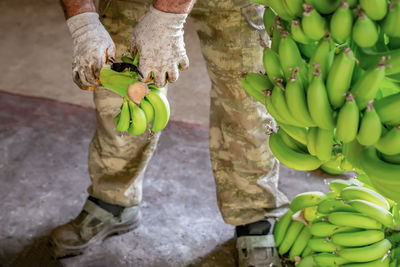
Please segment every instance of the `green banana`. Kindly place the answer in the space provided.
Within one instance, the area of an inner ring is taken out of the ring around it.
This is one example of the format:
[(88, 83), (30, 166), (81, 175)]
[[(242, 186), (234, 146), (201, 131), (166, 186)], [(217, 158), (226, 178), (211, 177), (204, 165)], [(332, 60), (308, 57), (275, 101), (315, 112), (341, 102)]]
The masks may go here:
[(270, 37), (271, 41), (271, 45), (270, 49), (276, 53), (280, 52), (279, 51), (279, 46), (281, 38), (281, 32), (282, 26), (280, 26), (281, 21), (279, 17), (277, 16), (275, 20), (276, 20), (275, 26), (272, 29), (272, 34)]
[[(281, 39), (279, 45), (279, 57), (280, 61), (283, 71), (286, 80), (290, 80), (291, 76), (293, 72), (296, 68), (300, 68), (302, 65), (302, 58), (299, 50), (295, 41), (290, 37), (286, 31), (282, 30), (281, 33)], [(299, 72), (304, 72), (304, 68), (303, 70), (299, 70)]]
[(351, 180), (335, 179), (337, 180), (332, 180), (329, 184), (330, 189), (334, 192), (338, 194), (345, 188), (349, 186), (353, 185), (353, 181)]
[(308, 151), (311, 155), (315, 156), (317, 155), (316, 150), (316, 140), (318, 132), (319, 127), (313, 127), (309, 128), (307, 136), (307, 147)]
[(276, 111), (279, 115), (279, 117), (283, 118), (284, 122), (288, 122), (291, 125), (297, 126), (301, 126), (300, 123), (295, 120), (292, 116), (290, 112), (287, 104), (285, 95), (283, 90), (284, 89), (279, 86), (278, 85), (273, 88), (271, 96), (271, 101)]
[(334, 126), (333, 112), (329, 104), (329, 102), (326, 88), (320, 73), (316, 72), (316, 74), (313, 78), (308, 88), (307, 93), (307, 101), (310, 114), (313, 120), (320, 128), (328, 130), (333, 130)]
[(346, 102), (341, 108), (338, 115), (336, 129), (336, 135), (338, 139), (344, 143), (348, 143), (352, 141), (356, 138), (358, 130), (359, 122), (359, 110), (357, 106), (351, 93), (346, 97)]
[(116, 126), (116, 130), (122, 132), (127, 131), (129, 127), (130, 121), (130, 115), (128, 101), (126, 101), (124, 100), (121, 110), (120, 117)]
[(387, 227), (393, 227), (394, 225), (394, 219), (393, 214), (392, 214), (386, 209), (374, 203), (364, 200), (352, 200), (348, 203), (359, 212), (371, 218), (372, 218), (381, 223)]
[(318, 212), (325, 214), (328, 214), (332, 212), (343, 211), (351, 212), (355, 212), (355, 209), (353, 208), (342, 200), (336, 199), (329, 198), (325, 199), (318, 204)]
[(308, 207), (316, 206), (326, 197), (324, 193), (317, 191), (312, 191), (310, 192), (301, 193), (297, 195), (296, 195), (290, 204), (290, 209), (295, 213), (298, 211)]
[(312, 5), (304, 3), (303, 6), (305, 12), (304, 13), (301, 22), (303, 30), (306, 35), (313, 40), (318, 41), (326, 34), (326, 22), (324, 18), (316, 11)]
[(392, 67), (385, 69), (385, 75), (389, 78), (394, 75), (393, 79), (398, 83), (398, 74), (400, 71), (400, 49), (392, 50), (381, 52), (377, 52), (373, 49), (367, 49), (359, 48), (358, 50), (357, 57), (360, 63), (359, 66), (365, 69), (367, 69), (380, 63), (382, 59), (382, 57), (386, 57), (386, 64)]
[(114, 117), (113, 121), (114, 121), (116, 125), (118, 124), (121, 114), (122, 113), (118, 113), (118, 115)]
[(277, 133), (279, 134), (283, 141), (289, 148), (298, 152), (306, 152), (306, 147), (291, 137), (281, 128), (280, 128)]
[(332, 253), (319, 253), (314, 256), (314, 260), (318, 267), (319, 266), (343, 266), (341, 265), (351, 262), (348, 260), (343, 258)]
[[(390, 263), (389, 265), (382, 265), (382, 267), (397, 267), (398, 266), (397, 262), (397, 258), (394, 258)], [(380, 263), (379, 261), (378, 263)]]
[(129, 106), (131, 123), (128, 129), (128, 133), (135, 136), (143, 134), (146, 131), (147, 127), (147, 123), (146, 116), (143, 110), (134, 103), (131, 101), (129, 101)]
[(352, 28), (353, 24), (353, 17), (352, 12), (349, 7), (349, 3), (344, 1), (343, 1), (339, 8), (338, 7), (332, 16), (330, 23), (330, 32), (332, 36), (337, 42), (341, 44), (344, 43), (348, 40), (351, 35)]
[(329, 237), (325, 238), (318, 238), (314, 237), (309, 240), (309, 245), (312, 250), (316, 252), (333, 252), (337, 253), (342, 247), (332, 242), (331, 241)]
[(295, 266), (297, 267), (316, 267), (317, 265), (315, 264), (313, 255), (309, 255), (304, 257), (303, 257), (300, 262), (299, 261), (297, 265)]
[(285, 236), (292, 219), (293, 212), (290, 210), (288, 210), (287, 213), (283, 216), (275, 223), (274, 227), (273, 232), (275, 243), (276, 246), (279, 247), (283, 240)]
[(300, 153), (289, 148), (283, 141), (281, 137), (277, 134), (272, 134), (269, 138), (269, 145), (271, 150), (275, 157), (285, 165), (291, 168), (298, 170), (313, 170), (318, 168), (322, 163), (315, 157), (304, 153)]
[(363, 11), (360, 11), (359, 16), (353, 27), (352, 37), (356, 44), (360, 47), (365, 48), (374, 46), (377, 42), (379, 37), (377, 26), (374, 21), (369, 18)]
[(290, 21), (293, 17), (287, 10), (287, 8), (282, 0), (268, 0), (269, 7), (273, 9), (278, 16), (287, 21)]
[(341, 168), (342, 157), (341, 157), (334, 155), (333, 155), (331, 159), (323, 164), (322, 164), (320, 168), (325, 172), (332, 175), (338, 175), (343, 173), (343, 171)]
[(307, 129), (302, 127), (298, 127), (282, 123), (280, 123), (280, 127), (290, 136), (297, 141), (304, 145), (307, 145)]
[[(352, 263), (343, 265), (343, 267), (390, 267), (390, 257), (384, 255), (383, 258), (380, 258), (374, 261), (372, 261), (364, 263)], [(394, 265), (395, 267), (398, 265)]]
[(400, 37), (400, 30), (398, 26), (399, 24), (400, 26), (400, 3), (396, 0), (392, 0), (390, 3), (389, 7), (389, 11), (383, 22), (382, 27), (383, 32), (389, 36), (392, 37)]
[(245, 78), (248, 83), (256, 90), (262, 93), (263, 93), (267, 90), (272, 90), (273, 86), (272, 82), (271, 84), (269, 77), (264, 74), (258, 73), (247, 73)]
[(154, 119), (154, 109), (152, 105), (145, 99), (142, 99), (140, 103), (140, 108), (144, 111), (146, 118), (147, 123), (149, 123), (153, 121)]
[(289, 255), (289, 256), (292, 261), (294, 260), (297, 255), (299, 258), (306, 247), (311, 237), (311, 235), (310, 231), (308, 227), (304, 227), (298, 236), (290, 250)]
[(383, 196), (371, 189), (365, 187), (357, 186), (349, 186), (345, 188), (340, 192), (340, 196), (343, 200), (347, 201), (356, 200), (363, 200), (371, 202), (381, 207), (386, 210), (390, 210), (390, 206), (388, 202)]
[(333, 252), (337, 253), (342, 247), (336, 244), (331, 241), (330, 237), (324, 238), (312, 237), (308, 243), (308, 244), (313, 251), (318, 252)]
[(316, 141), (316, 152), (318, 159), (319, 159), (323, 162), (325, 162), (329, 161), (332, 157), (332, 151), (334, 143), (333, 142), (333, 138), (334, 134), (333, 130), (327, 130), (320, 128), (318, 130)]
[(307, 59), (311, 58), (311, 57), (315, 50), (317, 45), (315, 41), (310, 42), (312, 43), (306, 44), (299, 43), (299, 48), (303, 57), (303, 58)]
[(345, 100), (345, 94), (349, 89), (356, 60), (353, 53), (349, 47), (346, 47), (341, 53), (335, 56), (332, 66), (328, 74), (326, 85), (327, 90), (329, 99), (331, 104), (336, 108), (338, 108), (342, 106)]
[(368, 17), (374, 20), (380, 20), (384, 18), (386, 16), (388, 8), (387, 0), (359, 0), (361, 8), (365, 11), (365, 12)]
[(296, 239), (299, 235), (304, 226), (304, 224), (300, 222), (296, 221), (292, 221), (282, 242), (279, 247), (279, 249), (278, 251), (280, 255), (282, 255), (288, 252), (294, 243)]
[(323, 80), (325, 81), (330, 68), (333, 62), (334, 56), (334, 45), (329, 35), (327, 38), (322, 39), (319, 43), (311, 57), (309, 61), (309, 65), (308, 78), (309, 82), (311, 82), (318, 67), (321, 74)]
[(305, 90), (301, 79), (297, 77), (296, 71), (292, 76), (290, 80), (286, 83), (285, 93), (287, 105), (290, 112), (294, 119), (299, 122), (306, 127), (316, 126), (310, 115), (308, 110)]
[(301, 17), (303, 12), (302, 3), (304, 2), (301, 0), (283, 0), (284, 5), (286, 8), (286, 9), (291, 16), (297, 17)]
[(380, 158), (382, 158), (382, 160), (388, 163), (399, 164), (400, 164), (400, 154), (390, 155), (385, 154), (381, 153)]
[(357, 247), (369, 245), (380, 241), (384, 239), (385, 235), (383, 231), (377, 230), (362, 230), (364, 231), (360, 231), (348, 233), (339, 233), (332, 235), (332, 242), (339, 245), (346, 247)]
[(245, 78), (241, 78), (241, 82), (243, 87), (249, 95), (259, 102), (265, 105), (266, 101), (266, 95), (261, 92), (256, 90)]
[(311, 0), (312, 4), (319, 13), (325, 14), (329, 14), (335, 11), (341, 2), (338, 0)]
[(388, 163), (383, 161), (379, 159), (376, 149), (372, 147), (368, 147), (362, 151), (360, 155), (360, 163), (361, 167), (369, 177), (379, 177), (380, 181), (393, 186), (396, 187), (400, 186), (400, 165)]
[(400, 93), (395, 93), (397, 94), (394, 94), (378, 100), (374, 103), (374, 106), (380, 118), (382, 123), (389, 126), (395, 126), (400, 124)]
[(313, 40), (308, 37), (304, 32), (301, 26), (301, 24), (300, 20), (296, 19), (293, 19), (291, 25), (291, 33), (294, 40), (298, 43), (305, 44), (305, 45), (310, 44)]
[(331, 236), (336, 233), (347, 232), (352, 232), (360, 230), (359, 228), (348, 226), (340, 226), (336, 225), (326, 222), (316, 222), (318, 223), (313, 223), (310, 228), (310, 231), (313, 236), (320, 237), (324, 237)]
[(266, 91), (265, 94), (265, 102), (266, 108), (269, 114), (280, 124), (285, 123), (283, 122), (287, 123), (278, 113), (276, 109), (272, 103), (271, 98), (272, 91)]
[(375, 147), (381, 152), (388, 155), (395, 155), (400, 153), (400, 124), (399, 126), (393, 127), (391, 130), (381, 137), (377, 143), (375, 143)]
[(361, 120), (360, 127), (357, 135), (357, 139), (359, 143), (365, 146), (372, 145), (376, 143), (380, 138), (382, 134), (382, 127), (380, 119), (376, 111), (373, 106), (373, 99), (367, 106), (367, 108), (362, 119)]
[(170, 108), (169, 103), (166, 96), (160, 91), (154, 90), (155, 89), (151, 90), (149, 94), (145, 96), (146, 100), (148, 100), (153, 107), (155, 112), (154, 115), (154, 119), (152, 127), (152, 131), (155, 132), (163, 130), (167, 124), (169, 120), (170, 114)]
[[(392, 247), (390, 242), (386, 239), (384, 239), (380, 241), (371, 245), (357, 248), (345, 248), (339, 251), (338, 255), (344, 258), (354, 262), (367, 262), (377, 260), (382, 258), (390, 249)], [(373, 266), (377, 266), (375, 265), (370, 265)]]
[(303, 251), (301, 255), (302, 258), (304, 258), (312, 254), (312, 249), (307, 245)]
[(375, 230), (374, 229), (378, 230), (382, 228), (382, 224), (374, 219), (370, 218), (363, 214), (356, 213), (350, 212), (334, 212), (328, 215), (328, 221), (333, 224), (335, 225), (342, 226), (347, 226), (365, 229)]
[(382, 82), (385, 77), (385, 58), (382, 58), (381, 62), (375, 67), (369, 68), (359, 80), (355, 84), (351, 90), (351, 92), (355, 98), (355, 99), (360, 110), (363, 110), (371, 100), (375, 98), (379, 88)]
[(348, 159), (343, 156), (342, 157), (342, 163), (341, 161), (340, 169), (344, 172), (350, 172), (354, 171), (353, 165), (350, 163)]
[(357, 170), (360, 171), (360, 158), (359, 156), (364, 147), (363, 147), (356, 139), (349, 143), (344, 143), (342, 146), (342, 152), (346, 160), (348, 160), (351, 165)]
[(272, 27), (276, 26), (275, 25), (275, 19), (276, 15), (272, 9), (268, 7), (266, 7), (265, 12), (264, 10), (263, 20), (266, 32), (270, 37), (272, 33)]
[(270, 48), (268, 48), (264, 50), (263, 55), (263, 64), (266, 72), (272, 83), (275, 84), (278, 79), (283, 79), (283, 76), (284, 77), (282, 68), (278, 54)]

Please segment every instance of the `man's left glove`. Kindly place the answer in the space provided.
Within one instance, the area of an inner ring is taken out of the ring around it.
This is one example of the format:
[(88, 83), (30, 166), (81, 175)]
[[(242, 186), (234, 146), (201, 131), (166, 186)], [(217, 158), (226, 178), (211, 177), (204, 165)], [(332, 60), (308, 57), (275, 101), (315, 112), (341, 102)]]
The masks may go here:
[(188, 68), (189, 62), (186, 52), (183, 35), (184, 33), (183, 29), (187, 14), (177, 14), (160, 11), (151, 6), (149, 11), (139, 22), (135, 28), (133, 33), (131, 46), (132, 50), (136, 49), (139, 53), (140, 58), (139, 63), (139, 70), (144, 74), (144, 79), (148, 81), (151, 73), (153, 71), (155, 84), (159, 87), (164, 87), (166, 83), (166, 77), (170, 83), (177, 80), (179, 75), (178, 65), (181, 70)]
[(115, 46), (110, 36), (101, 23), (99, 19), (99, 15), (95, 12), (86, 12), (73, 16), (67, 20), (67, 24), (72, 36), (73, 42), (73, 61), (72, 65), (73, 73), (73, 80), (81, 89), (92, 90), (99, 85), (98, 79), (100, 74), (100, 70), (103, 64), (109, 60), (114, 58), (115, 54)]

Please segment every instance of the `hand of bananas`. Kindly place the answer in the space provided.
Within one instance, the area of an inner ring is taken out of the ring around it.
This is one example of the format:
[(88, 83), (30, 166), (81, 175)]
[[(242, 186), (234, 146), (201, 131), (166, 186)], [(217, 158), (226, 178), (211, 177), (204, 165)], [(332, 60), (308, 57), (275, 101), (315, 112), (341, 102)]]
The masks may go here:
[(271, 47), (265, 47), (263, 58), (265, 73), (250, 73), (241, 79), (243, 86), (248, 93), (264, 105), (280, 126), (279, 132), (271, 134), (269, 141), (272, 153), (284, 164), (291, 168), (299, 170), (313, 170), (319, 168), (333, 174), (355, 170), (360, 173), (366, 173), (377, 190), (382, 194), (400, 202), (400, 0), (253, 0), (266, 6), (264, 17), (265, 28), (271, 39)]
[(123, 63), (113, 63), (113, 66), (107, 65), (103, 66), (100, 73), (100, 81), (103, 87), (117, 93), (122, 96), (124, 100), (121, 107), (121, 111), (114, 119), (116, 126), (116, 130), (122, 132), (128, 131), (130, 135), (142, 135), (146, 130), (148, 124), (152, 122), (151, 130), (155, 132), (163, 130), (169, 121), (170, 113), (170, 106), (165, 92), (162, 88), (158, 88), (152, 83), (146, 84), (139, 81), (138, 75), (141, 75), (137, 69), (138, 57), (134, 59), (125, 56), (122, 57)]
[(274, 236), (276, 245), (280, 254), (291, 261), (297, 262), (297, 267), (326, 266), (348, 266), (359, 267), (366, 266), (381, 267), (396, 266), (400, 251), (400, 233), (392, 230), (396, 226), (400, 225), (398, 205), (382, 196), (369, 186), (356, 179), (348, 180), (338, 180), (332, 181), (329, 185), (332, 191), (325, 194), (321, 192), (307, 192), (298, 195), (292, 200), (289, 211), (274, 225)]

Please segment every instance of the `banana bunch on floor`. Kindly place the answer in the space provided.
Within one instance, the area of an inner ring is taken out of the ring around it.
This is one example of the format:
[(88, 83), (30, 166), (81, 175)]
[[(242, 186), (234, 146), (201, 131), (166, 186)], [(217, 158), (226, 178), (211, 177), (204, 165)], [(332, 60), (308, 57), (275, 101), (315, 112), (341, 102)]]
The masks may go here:
[(292, 200), (289, 211), (274, 225), (274, 237), (279, 254), (296, 262), (296, 267), (325, 266), (351, 266), (355, 267), (370, 266), (376, 267), (385, 266), (397, 266), (398, 257), (400, 257), (400, 233), (393, 231), (394, 227), (399, 225), (399, 210), (397, 204), (387, 199), (377, 192), (373, 188), (354, 179), (348, 180), (333, 180), (329, 185), (332, 191), (328, 193), (317, 192), (308, 192), (299, 194)]
[(345, 171), (356, 171), (360, 173), (366, 173), (377, 190), (387, 197), (400, 201), (400, 0), (253, 0), (265, 5), (264, 24), (271, 41), (269, 46), (262, 44), (264, 48), (263, 57), (264, 73), (249, 73), (241, 78), (243, 86), (247, 93), (265, 106), (268, 112), (277, 122), (280, 127), (279, 132), (271, 134), (269, 141), (272, 153), (284, 164), (296, 170), (312, 170), (320, 168), (331, 174), (338, 174)]
[[(163, 88), (159, 88), (153, 83), (145, 83), (139, 81), (137, 72), (127, 68), (120, 72), (114, 71), (110, 65), (104, 65), (100, 72), (100, 80), (103, 87), (117, 93), (123, 98), (123, 102), (120, 113), (114, 119), (116, 126), (115, 130), (122, 132), (127, 132), (132, 135), (136, 136), (145, 133), (150, 123), (152, 132), (160, 131), (164, 129), (169, 121), (170, 113), (170, 106), (166, 96), (166, 92)], [(125, 66), (133, 66), (134, 70), (137, 63), (132, 59), (125, 56), (122, 63), (115, 63), (118, 64), (130, 63)]]

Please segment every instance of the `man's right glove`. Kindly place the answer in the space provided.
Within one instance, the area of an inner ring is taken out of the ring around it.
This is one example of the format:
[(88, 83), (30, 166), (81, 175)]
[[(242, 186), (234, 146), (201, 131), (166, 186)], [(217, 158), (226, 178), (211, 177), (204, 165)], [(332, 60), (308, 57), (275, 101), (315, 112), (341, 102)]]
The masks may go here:
[(115, 55), (115, 46), (110, 36), (101, 23), (99, 19), (99, 15), (95, 12), (86, 12), (73, 16), (67, 20), (67, 24), (72, 36), (73, 42), (73, 58), (72, 69), (74, 82), (82, 89), (91, 90), (100, 85), (98, 81), (102, 65), (108, 61), (113, 59)]
[(159, 87), (165, 87), (167, 77), (170, 82), (175, 82), (179, 76), (179, 72), (178, 65), (181, 70), (188, 69), (189, 61), (186, 53), (183, 35), (184, 35), (184, 24), (188, 14), (179, 14), (163, 12), (151, 6), (149, 11), (139, 22), (135, 28), (133, 33), (131, 47), (133, 50), (137, 49), (140, 57), (139, 65), (139, 69), (143, 74), (145, 79), (149, 78), (151, 72), (153, 72), (155, 84)]

